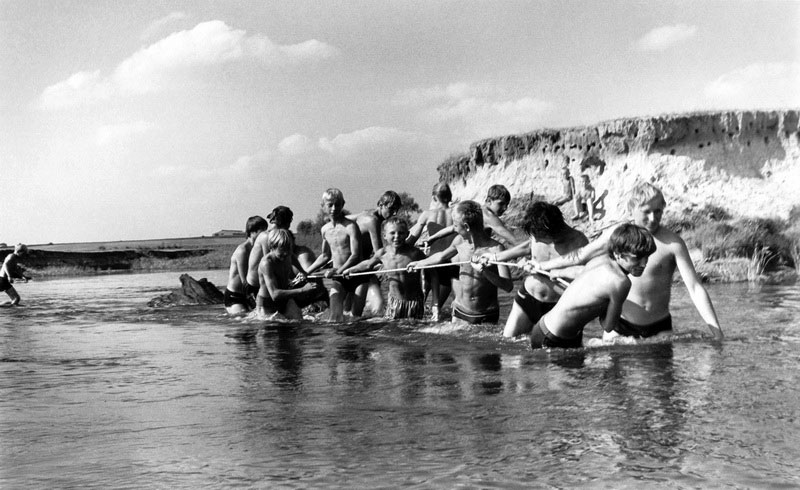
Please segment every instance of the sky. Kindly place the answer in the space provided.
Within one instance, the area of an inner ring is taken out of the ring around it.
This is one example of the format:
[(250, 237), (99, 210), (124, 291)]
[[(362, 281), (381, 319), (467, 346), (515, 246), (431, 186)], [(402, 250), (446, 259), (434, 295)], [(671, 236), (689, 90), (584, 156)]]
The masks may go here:
[(295, 223), (316, 216), (324, 189), (340, 187), (351, 212), (371, 208), (386, 189), (409, 193), (425, 208), (441, 162), (479, 139), (540, 129), (586, 125), (610, 119), (702, 110), (800, 108), (800, 1), (569, 1), (324, 1), (20, 0), (0, 0), (0, 185), (4, 192), (0, 213), (0, 242), (33, 244), (207, 236), (221, 229), (242, 229), (249, 215), (266, 216), (273, 207), (286, 204), (295, 211)]

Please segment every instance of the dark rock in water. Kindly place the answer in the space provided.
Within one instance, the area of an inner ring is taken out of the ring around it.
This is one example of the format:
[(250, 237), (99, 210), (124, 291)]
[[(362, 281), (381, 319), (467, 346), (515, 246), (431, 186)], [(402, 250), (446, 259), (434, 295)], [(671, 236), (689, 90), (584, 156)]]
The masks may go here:
[(222, 304), (224, 300), (224, 294), (212, 283), (205, 278), (196, 280), (187, 274), (180, 275), (181, 288), (164, 295), (154, 298), (147, 303), (149, 307), (158, 307), (178, 305), (199, 305)]

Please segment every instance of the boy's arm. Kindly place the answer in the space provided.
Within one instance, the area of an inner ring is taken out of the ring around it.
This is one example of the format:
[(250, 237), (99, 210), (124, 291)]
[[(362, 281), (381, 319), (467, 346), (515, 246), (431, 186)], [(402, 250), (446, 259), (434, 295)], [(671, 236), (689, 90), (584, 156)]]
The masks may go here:
[(284, 289), (280, 287), (280, 282), (275, 272), (274, 268), (275, 264), (271, 261), (267, 260), (265, 257), (259, 267), (260, 271), (260, 275), (264, 283), (264, 286), (273, 301), (279, 301), (296, 297), (307, 292), (315, 288), (315, 283), (306, 283), (302, 288), (292, 289)]
[(382, 240), (380, 236), (380, 231), (378, 226), (377, 221), (378, 220), (371, 216), (367, 224), (367, 230), (369, 234), (372, 246), (373, 254), (378, 250), (383, 247)]
[(526, 240), (514, 246), (494, 254), (483, 254), (480, 258), (486, 258), (490, 261), (504, 262), (522, 257), (529, 257), (531, 253), (531, 244), (530, 240)]
[[(504, 265), (499, 265), (495, 266), (487, 265), (473, 257), (471, 263), (472, 267), (480, 273), (495, 286), (509, 293), (513, 288), (513, 282), (508, 267)], [(503, 246), (499, 244), (499, 251), (503, 252)]]
[(460, 236), (454, 240), (454, 241), (448, 248), (440, 252), (434, 254), (422, 260), (410, 262), (407, 267), (409, 271), (411, 271), (418, 267), (422, 267), (440, 264), (450, 260), (450, 259), (458, 254), (458, 251), (455, 245), (459, 242)]
[(584, 246), (569, 252), (562, 256), (536, 264), (541, 269), (548, 271), (554, 269), (561, 269), (578, 265), (584, 265), (593, 258), (601, 255), (606, 252), (608, 242), (613, 229), (609, 229), (602, 235), (595, 240)]
[(294, 267), (298, 270), (298, 272), (304, 276), (307, 276), (308, 273), (306, 271), (303, 267), (299, 260), (298, 256), (293, 253), (291, 258), (291, 262)]
[(419, 217), (417, 221), (411, 228), (409, 231), (409, 235), (405, 242), (413, 246), (421, 235), (425, 225), (428, 220), (428, 211), (424, 211)]
[(453, 225), (450, 225), (443, 228), (437, 232), (432, 235), (428, 237), (428, 242), (432, 242), (439, 239), (449, 235), (455, 233), (455, 229)]
[(350, 273), (357, 272), (362, 272), (372, 270), (379, 262), (380, 264), (383, 254), (383, 249), (379, 249), (373, 256), (347, 269), (342, 272), (343, 276), (347, 277)]
[(721, 340), (724, 336), (722, 331), (713, 305), (707, 291), (700, 281), (698, 277), (684, 241), (679, 236), (674, 251), (677, 266), (685, 285), (696, 308), (716, 340)]
[(627, 279), (617, 285), (607, 285), (610, 291), (609, 296), (609, 304), (606, 310), (606, 314), (600, 321), (604, 331), (604, 340), (605, 338), (605, 333), (613, 332), (618, 325), (622, 309), (623, 304), (629, 292), (631, 285), (631, 281)]
[(492, 228), (492, 231), (506, 242), (508, 246), (514, 246), (517, 242), (517, 238), (505, 225), (497, 216), (492, 213), (484, 213), (484, 225)]
[(321, 253), (307, 270), (307, 274), (311, 274), (316, 271), (325, 266), (330, 260), (332, 255), (331, 252), (330, 245), (325, 238), (325, 228), (324, 226), (321, 232), (322, 238), (322, 246)]

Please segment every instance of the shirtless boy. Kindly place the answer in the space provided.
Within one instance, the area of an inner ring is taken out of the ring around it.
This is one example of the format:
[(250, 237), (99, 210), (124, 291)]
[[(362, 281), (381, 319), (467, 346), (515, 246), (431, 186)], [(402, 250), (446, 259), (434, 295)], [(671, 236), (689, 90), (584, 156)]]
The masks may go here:
[(300, 288), (292, 288), (291, 283), (294, 277), (292, 266), (292, 256), (293, 238), (290, 231), (280, 228), (274, 228), (267, 232), (269, 252), (260, 260), (258, 268), (260, 288), (258, 293), (256, 305), (256, 313), (261, 318), (267, 318), (279, 313), (288, 319), (302, 320), (302, 314), (296, 302), (298, 298), (312, 293), (317, 286), (315, 283), (306, 283)]
[(325, 277), (333, 279), (329, 293), (330, 301), (330, 321), (341, 322), (344, 318), (343, 306), (344, 296), (348, 293), (353, 293), (352, 310), (353, 316), (360, 316), (362, 312), (366, 295), (368, 281), (362, 277), (351, 279), (341, 278), (341, 273), (361, 261), (360, 248), (360, 232), (357, 224), (342, 213), (345, 202), (342, 192), (335, 188), (330, 188), (323, 193), (321, 206), (323, 211), (331, 220), (321, 228), (322, 240), (322, 253), (309, 268), (308, 274), (318, 270), (332, 260), (333, 268), (325, 272)]
[(554, 347), (563, 348), (578, 348), (582, 346), (583, 329), (593, 318), (598, 318), (605, 332), (611, 332), (617, 327), (622, 307), (631, 287), (631, 280), (628, 276), (638, 277), (642, 275), (650, 255), (657, 249), (653, 239), (647, 230), (632, 224), (623, 224), (615, 229), (609, 238), (607, 253), (591, 260), (585, 269), (567, 288), (552, 310), (543, 315), (531, 331), (531, 345), (533, 349)]
[[(660, 225), (666, 203), (661, 190), (649, 183), (640, 183), (632, 189), (628, 204), (628, 210), (634, 223), (648, 230), (653, 236), (656, 245), (656, 249), (642, 275), (633, 279), (630, 293), (623, 306), (621, 320), (614, 334), (603, 335), (607, 340), (616, 335), (646, 338), (662, 333), (669, 335), (672, 331), (672, 322), (669, 307), (673, 274), (677, 268), (696, 308), (714, 337), (719, 340), (724, 337), (710, 298), (697, 275), (685, 243), (678, 234)], [(547, 270), (586, 263), (592, 258), (602, 254), (614, 230), (610, 228), (595, 241), (562, 257), (548, 260), (538, 264), (540, 268)]]
[[(506, 246), (513, 246), (518, 241), (515, 235), (506, 227), (504, 222), (500, 218), (508, 208), (511, 200), (511, 194), (504, 185), (494, 185), (489, 188), (485, 202), (482, 208), (484, 224), (497, 237), (503, 241)], [(442, 237), (455, 232), (454, 227), (450, 226), (444, 228), (428, 238), (429, 241), (434, 241)]]
[(247, 238), (244, 242), (238, 245), (231, 257), (228, 282), (224, 294), (224, 304), (227, 312), (232, 315), (236, 315), (248, 312), (251, 308), (245, 290), (246, 280), (248, 272), (248, 262), (252, 248), (257, 236), (268, 228), (268, 222), (259, 216), (253, 216), (247, 219), (245, 230)]
[[(439, 182), (433, 187), (431, 203), (428, 210), (424, 211), (419, 217), (416, 224), (411, 228), (407, 242), (413, 246), (426, 231), (429, 237), (442, 229), (453, 225), (453, 221), (450, 206), (452, 198), (452, 193), (448, 184)], [(455, 270), (438, 269), (429, 272), (426, 277), (430, 277), (430, 288), (432, 299), (432, 318), (435, 322), (440, 320), (440, 311), (452, 291), (452, 281), (458, 277)], [(454, 236), (440, 239), (432, 243), (430, 252), (444, 251), (452, 242)]]
[(478, 203), (469, 200), (458, 203), (453, 212), (453, 223), (458, 235), (450, 246), (445, 250), (432, 255), (426, 259), (409, 263), (409, 270), (419, 267), (444, 263), (455, 257), (461, 262), (466, 261), (470, 263), (460, 266), (455, 298), (452, 307), (453, 321), (460, 320), (473, 324), (484, 323), (496, 323), (499, 319), (498, 288), (509, 291), (514, 288), (507, 266), (485, 265), (472, 258), (486, 253), (498, 253), (505, 249), (503, 245), (489, 237), (484, 227), (482, 210)]
[(594, 206), (595, 202), (595, 190), (591, 183), (589, 175), (585, 174), (581, 174), (581, 187), (577, 192), (574, 199), (575, 213), (573, 220), (581, 219), (584, 215), (584, 210), (585, 208), (588, 215), (589, 221), (594, 221), (595, 217), (595, 210)]
[[(383, 221), (396, 215), (402, 204), (400, 196), (396, 192), (389, 190), (382, 194), (374, 210), (367, 210), (359, 214), (347, 215), (348, 219), (355, 221), (359, 228), (361, 237), (361, 257), (366, 258), (372, 257), (373, 253), (383, 247), (381, 228)], [(378, 314), (383, 308), (383, 300), (378, 279), (373, 276), (369, 278), (366, 305), (373, 314)]]
[[(385, 246), (377, 250), (372, 257), (343, 272), (346, 279), (352, 273), (372, 270), (376, 266), (380, 264), (383, 270), (406, 269), (410, 262), (425, 259), (423, 252), (406, 242), (408, 234), (408, 225), (405, 220), (397, 217), (390, 217), (383, 222), (383, 240)], [(384, 317), (390, 319), (410, 318), (419, 319), (423, 318), (425, 303), (422, 287), (421, 274), (404, 270), (395, 272), (387, 273), (389, 290)]]
[[(559, 208), (555, 205), (544, 202), (534, 202), (527, 207), (523, 219), (523, 229), (531, 239), (512, 248), (493, 255), (486, 254), (480, 258), (485, 262), (494, 261), (504, 262), (521, 257), (528, 257), (535, 263), (558, 257), (589, 243), (585, 235), (579, 231), (567, 225)], [(530, 333), (532, 327), (542, 316), (553, 308), (563, 289), (560, 285), (544, 275), (534, 273), (526, 277), (516, 296), (503, 333), (506, 338)], [(561, 277), (573, 278), (575, 274), (570, 274), (566, 271), (559, 271)]]
[(14, 251), (6, 256), (0, 270), (0, 290), (6, 293), (10, 297), (10, 302), (5, 303), (1, 306), (16, 306), (20, 304), (21, 299), (15, 288), (12, 285), (15, 279), (23, 279), (24, 282), (28, 282), (31, 278), (24, 274), (25, 270), (19, 262), (20, 258), (28, 254), (28, 249), (26, 245), (20, 243), (15, 246)]

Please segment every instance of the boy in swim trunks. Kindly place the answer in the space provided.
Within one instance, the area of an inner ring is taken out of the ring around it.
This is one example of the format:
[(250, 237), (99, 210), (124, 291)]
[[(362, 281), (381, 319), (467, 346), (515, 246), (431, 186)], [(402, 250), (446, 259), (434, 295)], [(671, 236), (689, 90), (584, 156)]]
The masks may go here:
[(28, 254), (28, 249), (26, 245), (20, 243), (15, 246), (14, 251), (6, 256), (0, 270), (0, 291), (4, 292), (9, 296), (10, 302), (5, 303), (4, 306), (16, 306), (20, 304), (21, 299), (15, 288), (12, 285), (15, 279), (21, 279), (26, 283), (32, 278), (24, 274), (25, 269), (19, 262), (20, 258)]
[(330, 217), (330, 221), (321, 228), (322, 240), (322, 253), (309, 268), (308, 273), (318, 270), (332, 260), (333, 268), (325, 272), (324, 277), (333, 279), (329, 293), (330, 301), (330, 321), (339, 322), (344, 320), (343, 304), (346, 293), (353, 293), (352, 310), (352, 316), (360, 316), (363, 310), (367, 289), (368, 279), (359, 278), (347, 279), (341, 278), (341, 273), (361, 261), (360, 248), (360, 232), (357, 224), (344, 215), (343, 210), (345, 201), (342, 192), (335, 188), (330, 188), (323, 193), (321, 206), (324, 213)]
[[(723, 336), (711, 299), (698, 277), (685, 243), (678, 234), (660, 225), (666, 203), (663, 194), (657, 187), (645, 182), (637, 185), (632, 189), (628, 203), (628, 211), (634, 223), (647, 229), (653, 236), (656, 245), (656, 249), (642, 275), (631, 279), (632, 284), (630, 293), (623, 307), (620, 323), (613, 333), (604, 334), (604, 340), (611, 340), (614, 336), (647, 337), (671, 334), (672, 326), (669, 305), (673, 275), (678, 270), (696, 308), (707, 325), (715, 339), (721, 340)], [(614, 228), (610, 228), (594, 241), (559, 258), (554, 258), (537, 264), (539, 268), (546, 270), (582, 264), (603, 253)]]
[[(361, 239), (361, 257), (366, 258), (372, 257), (374, 252), (380, 249), (385, 245), (381, 239), (381, 229), (383, 221), (396, 215), (402, 204), (400, 196), (395, 192), (390, 190), (383, 193), (379, 199), (376, 208), (357, 214), (347, 215), (348, 219), (355, 221), (359, 228)], [(377, 315), (384, 307), (378, 276), (373, 276), (369, 278), (366, 296), (366, 309)]]
[[(559, 208), (555, 205), (540, 201), (528, 205), (523, 215), (523, 229), (531, 239), (510, 249), (494, 254), (486, 254), (481, 257), (482, 263), (497, 262), (504, 262), (526, 256), (538, 263), (554, 257), (558, 257), (587, 244), (588, 240), (584, 234), (568, 225), (565, 221)], [(546, 276), (534, 273), (526, 277), (516, 296), (503, 333), (506, 338), (529, 333), (540, 317), (552, 309), (563, 291), (563, 287)], [(560, 277), (571, 277), (564, 271), (558, 271), (566, 273)]]
[[(256, 297), (260, 288), (258, 270), (261, 259), (269, 252), (268, 239), (268, 231), (275, 228), (285, 229), (288, 230), (291, 224), (293, 217), (293, 213), (291, 209), (281, 205), (274, 208), (268, 215), (266, 220), (268, 225), (267, 229), (258, 234), (252, 246), (248, 260), (248, 267), (246, 279), (245, 292), (252, 308), (254, 308)], [(305, 269), (299, 260), (296, 252), (292, 258), (293, 264), (300, 274), (305, 275)]]
[(607, 253), (590, 261), (583, 272), (569, 285), (552, 310), (543, 315), (531, 331), (531, 345), (533, 349), (554, 347), (563, 348), (578, 348), (582, 346), (583, 329), (593, 318), (598, 318), (605, 333), (613, 331), (617, 326), (624, 301), (631, 287), (631, 281), (628, 276), (638, 277), (642, 275), (650, 255), (657, 249), (650, 233), (645, 229), (632, 224), (625, 224), (616, 228), (609, 239)]
[(227, 312), (232, 315), (236, 315), (248, 312), (251, 308), (245, 289), (249, 257), (256, 237), (263, 231), (267, 230), (268, 222), (259, 216), (253, 216), (247, 219), (245, 230), (247, 238), (244, 242), (238, 245), (231, 257), (230, 262), (228, 282), (224, 294), (224, 304)]
[[(347, 279), (351, 273), (371, 270), (376, 266), (380, 264), (384, 270), (395, 269), (406, 269), (410, 262), (425, 259), (425, 255), (420, 250), (406, 242), (408, 234), (408, 225), (405, 220), (397, 217), (390, 217), (383, 222), (383, 241), (386, 245), (382, 248), (378, 249), (372, 257), (346, 270), (343, 274)], [(404, 270), (396, 272), (388, 273), (389, 289), (384, 317), (390, 319), (412, 318), (421, 319), (424, 314), (425, 301), (420, 274)]]
[[(428, 210), (424, 211), (419, 217), (416, 224), (409, 231), (408, 243), (414, 245), (426, 231), (429, 239), (424, 243), (430, 244), (430, 254), (445, 250), (452, 242), (455, 236), (449, 236), (434, 241), (429, 238), (442, 229), (453, 225), (450, 205), (452, 198), (452, 193), (448, 184), (439, 182), (433, 187), (431, 203)], [(458, 277), (457, 270), (447, 270), (451, 268), (432, 270), (428, 272), (426, 277), (430, 278), (430, 288), (432, 299), (432, 318), (435, 322), (440, 320), (440, 311), (452, 291), (452, 282)]]
[(497, 253), (505, 249), (503, 245), (489, 237), (484, 227), (482, 210), (478, 203), (469, 200), (458, 203), (453, 212), (453, 223), (458, 235), (448, 248), (423, 260), (409, 263), (408, 269), (444, 263), (455, 257), (461, 262), (470, 262), (460, 266), (455, 297), (452, 306), (452, 318), (454, 322), (460, 320), (471, 324), (486, 323), (496, 323), (499, 319), (498, 288), (508, 291), (513, 290), (513, 282), (506, 266), (484, 265), (477, 260), (473, 260), (473, 256), (479, 256), (485, 253)]
[(314, 283), (305, 283), (301, 288), (291, 288), (291, 282), (294, 277), (292, 266), (292, 258), (293, 238), (291, 232), (285, 229), (275, 228), (267, 232), (269, 252), (262, 258), (258, 267), (260, 287), (256, 301), (256, 313), (261, 318), (268, 318), (278, 313), (289, 319), (302, 320), (302, 314), (296, 302), (298, 298), (312, 293), (318, 286)]

